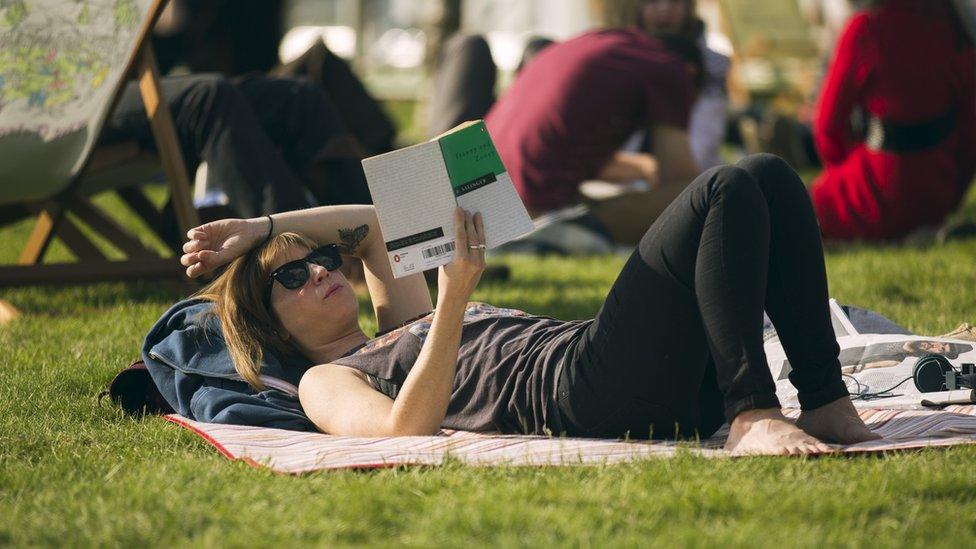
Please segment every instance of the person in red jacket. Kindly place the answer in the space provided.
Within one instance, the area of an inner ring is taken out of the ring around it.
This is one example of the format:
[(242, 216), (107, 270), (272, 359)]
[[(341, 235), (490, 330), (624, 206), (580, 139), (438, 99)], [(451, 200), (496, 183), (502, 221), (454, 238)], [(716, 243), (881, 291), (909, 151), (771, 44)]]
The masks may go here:
[[(976, 95), (973, 90), (976, 68), (973, 45), (948, 0), (889, 0), (873, 2), (871, 8), (854, 16), (842, 34), (819, 99), (814, 128), (815, 143), (826, 169), (812, 185), (813, 201), (824, 239), (900, 239), (919, 227), (937, 226), (957, 207), (972, 180), (976, 166)], [(853, 130), (852, 114), (864, 119), (863, 133)]]

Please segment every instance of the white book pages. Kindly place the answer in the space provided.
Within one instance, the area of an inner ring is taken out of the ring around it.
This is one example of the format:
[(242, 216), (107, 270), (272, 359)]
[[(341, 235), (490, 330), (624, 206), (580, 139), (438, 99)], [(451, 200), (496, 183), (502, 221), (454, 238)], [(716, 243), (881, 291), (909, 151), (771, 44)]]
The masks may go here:
[(471, 212), (480, 212), (484, 221), (486, 244), (489, 248), (493, 248), (523, 235), (533, 230), (534, 226), (526, 211), (525, 207), (513, 186), (509, 176), (506, 171), (498, 177), (497, 181), (473, 191), (463, 194), (457, 198), (458, 205)]
[(438, 142), (428, 142), (363, 160), (363, 166), (395, 277), (399, 278), (448, 263), (453, 258), (454, 244), (454, 214), (456, 203)]

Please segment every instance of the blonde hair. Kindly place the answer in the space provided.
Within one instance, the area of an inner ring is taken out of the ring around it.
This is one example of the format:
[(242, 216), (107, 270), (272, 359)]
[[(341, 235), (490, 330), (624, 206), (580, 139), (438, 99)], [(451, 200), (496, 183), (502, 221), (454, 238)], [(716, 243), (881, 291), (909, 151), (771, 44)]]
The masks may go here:
[(282, 354), (298, 354), (298, 349), (281, 335), (283, 328), (264, 298), (273, 262), (289, 249), (296, 246), (312, 251), (318, 247), (315, 241), (300, 234), (285, 232), (232, 261), (224, 272), (192, 297), (213, 302), (213, 314), (219, 320), (224, 340), (237, 373), (252, 387), (260, 391), (266, 389), (259, 376), (265, 349), (270, 347)]

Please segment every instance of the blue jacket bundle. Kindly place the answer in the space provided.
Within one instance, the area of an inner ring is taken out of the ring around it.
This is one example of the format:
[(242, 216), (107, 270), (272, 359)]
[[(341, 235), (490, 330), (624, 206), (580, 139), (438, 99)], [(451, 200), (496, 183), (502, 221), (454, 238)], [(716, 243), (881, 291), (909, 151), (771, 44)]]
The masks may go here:
[(219, 320), (213, 312), (212, 302), (191, 298), (175, 304), (154, 325), (145, 340), (141, 354), (153, 380), (163, 396), (178, 414), (196, 421), (256, 426), (305, 431), (316, 431), (315, 426), (302, 411), (297, 395), (297, 387), (302, 375), (313, 364), (303, 356), (281, 356), (271, 351), (265, 351), (261, 371), (261, 379), (268, 388), (259, 392), (246, 383), (236, 371), (223, 337)]

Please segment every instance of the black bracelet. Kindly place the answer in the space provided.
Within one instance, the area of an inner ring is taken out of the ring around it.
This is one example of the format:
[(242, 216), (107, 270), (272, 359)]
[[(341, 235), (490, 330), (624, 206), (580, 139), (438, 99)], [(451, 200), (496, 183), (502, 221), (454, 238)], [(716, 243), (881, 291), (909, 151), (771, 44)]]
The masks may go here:
[(274, 225), (273, 224), (273, 219), (271, 215), (269, 213), (269, 215), (264, 216), (268, 218), (269, 222), (269, 229), (268, 233), (265, 238), (261, 244), (263, 245), (268, 242), (273, 234)]

